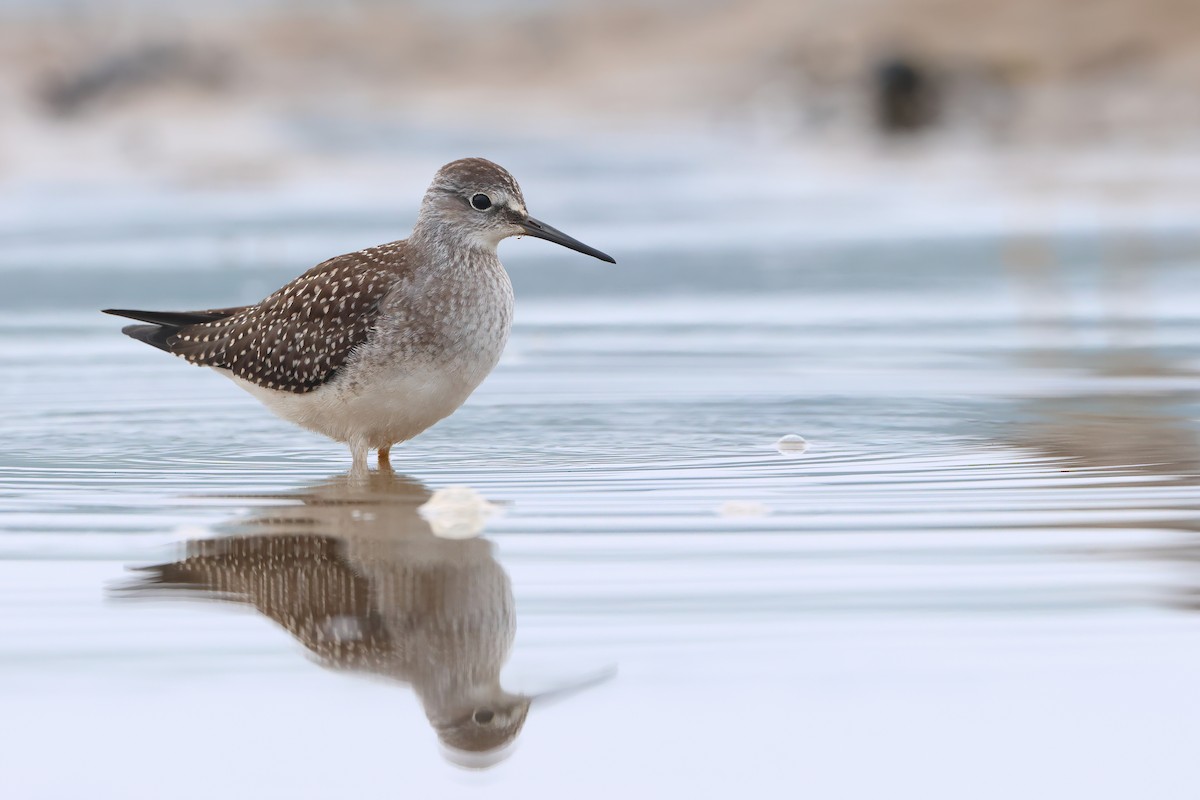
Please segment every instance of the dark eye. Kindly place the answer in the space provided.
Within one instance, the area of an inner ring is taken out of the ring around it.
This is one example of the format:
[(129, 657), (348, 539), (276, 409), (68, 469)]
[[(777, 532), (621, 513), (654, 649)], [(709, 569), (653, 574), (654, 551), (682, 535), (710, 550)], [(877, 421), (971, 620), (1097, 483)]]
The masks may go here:
[[(494, 717), (494, 712), (487, 709), (482, 709), (474, 712), (473, 717), (474, 721), (479, 724), (488, 724)], [(484, 197), (481, 195), (476, 195), (472, 200), (474, 205), (475, 198)], [(486, 202), (486, 197), (483, 198)]]
[(486, 194), (478, 193), (471, 197), (471, 205), (476, 209), (482, 211), (491, 207), (492, 203), (491, 199)]

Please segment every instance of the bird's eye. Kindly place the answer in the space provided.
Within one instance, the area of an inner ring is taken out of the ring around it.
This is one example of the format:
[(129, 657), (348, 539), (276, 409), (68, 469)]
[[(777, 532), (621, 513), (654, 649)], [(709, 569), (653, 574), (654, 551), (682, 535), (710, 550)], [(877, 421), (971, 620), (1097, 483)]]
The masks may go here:
[(492, 206), (492, 201), (486, 194), (478, 193), (472, 196), (470, 201), (473, 208), (481, 211), (486, 210)]
[[(473, 717), (474, 721), (479, 724), (486, 724), (492, 721), (494, 717), (494, 712), (487, 709), (481, 709), (474, 712)], [(481, 197), (481, 195), (476, 195), (476, 197)]]

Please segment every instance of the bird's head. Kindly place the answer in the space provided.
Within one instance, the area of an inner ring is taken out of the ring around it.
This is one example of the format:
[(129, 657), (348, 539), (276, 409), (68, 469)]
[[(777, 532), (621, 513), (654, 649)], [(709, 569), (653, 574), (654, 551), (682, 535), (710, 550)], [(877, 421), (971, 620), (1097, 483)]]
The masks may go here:
[(456, 701), (437, 709), (426, 704), (426, 713), (440, 740), (444, 757), (456, 765), (472, 769), (484, 769), (495, 765), (509, 756), (522, 729), (531, 706), (541, 709), (605, 682), (616, 674), (615, 666), (532, 695), (508, 693), (495, 682), (489, 687), (474, 687), (459, 696)]
[(509, 172), (493, 162), (480, 158), (466, 158), (446, 164), (436, 174), (423, 200), (414, 237), (441, 241), (454, 240), (473, 248), (494, 251), (499, 242), (510, 236), (528, 235), (547, 240), (610, 263), (616, 263), (613, 258), (530, 216), (519, 186)]
[(432, 719), (445, 756), (451, 762), (463, 767), (477, 769), (493, 766), (511, 753), (513, 745), (525, 722), (531, 702), (529, 697), (503, 693), (497, 697), (485, 699), (458, 709), (454, 713), (440, 719)]

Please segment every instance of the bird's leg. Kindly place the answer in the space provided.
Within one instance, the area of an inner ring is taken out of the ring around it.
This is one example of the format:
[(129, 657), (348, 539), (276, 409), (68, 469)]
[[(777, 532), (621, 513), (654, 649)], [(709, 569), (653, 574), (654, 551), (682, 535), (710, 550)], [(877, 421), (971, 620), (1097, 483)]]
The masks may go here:
[(359, 440), (352, 440), (349, 444), (351, 451), (353, 461), (351, 469), (351, 475), (358, 476), (366, 475), (369, 471), (368, 464), (368, 458), (369, 448), (365, 441)]
[(392, 472), (392, 466), (390, 460), (390, 452), (391, 444), (378, 448), (377, 462), (379, 470), (388, 472)]

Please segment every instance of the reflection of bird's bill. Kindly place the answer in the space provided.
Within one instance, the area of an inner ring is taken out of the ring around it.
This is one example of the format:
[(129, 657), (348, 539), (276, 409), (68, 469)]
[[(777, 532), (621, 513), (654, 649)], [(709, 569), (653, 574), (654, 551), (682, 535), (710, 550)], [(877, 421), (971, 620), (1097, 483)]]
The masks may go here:
[(574, 695), (612, 679), (617, 673), (617, 665), (611, 665), (591, 675), (558, 687), (535, 693), (529, 697), (532, 705), (540, 709), (553, 705)]

